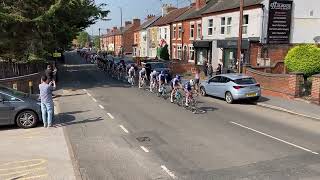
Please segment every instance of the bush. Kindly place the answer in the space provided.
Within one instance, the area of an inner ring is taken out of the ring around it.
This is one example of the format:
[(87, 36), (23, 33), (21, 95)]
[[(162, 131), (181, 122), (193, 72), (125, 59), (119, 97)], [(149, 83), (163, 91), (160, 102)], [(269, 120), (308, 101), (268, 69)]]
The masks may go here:
[(292, 72), (302, 72), (307, 77), (311, 76), (315, 74), (320, 73), (320, 48), (314, 45), (300, 45), (295, 47), (290, 50), (285, 58), (285, 64), (289, 71)]

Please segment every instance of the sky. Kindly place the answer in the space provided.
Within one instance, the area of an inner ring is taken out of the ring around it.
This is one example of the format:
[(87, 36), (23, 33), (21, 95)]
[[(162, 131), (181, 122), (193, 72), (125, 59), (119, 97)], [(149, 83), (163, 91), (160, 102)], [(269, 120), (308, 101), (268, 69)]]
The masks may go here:
[(108, 4), (105, 8), (111, 11), (107, 17), (111, 21), (99, 21), (95, 24), (90, 26), (85, 30), (91, 35), (98, 35), (98, 29), (101, 28), (101, 34), (105, 32), (107, 28), (111, 28), (115, 26), (120, 26), (121, 22), (120, 13), (120, 7), (122, 8), (123, 14), (123, 22), (131, 20), (131, 22), (133, 18), (139, 18), (142, 20), (144, 20), (148, 14), (161, 15), (161, 10), (162, 4), (171, 4), (175, 6), (183, 7), (189, 5), (192, 0), (96, 0), (96, 4), (104, 3)]

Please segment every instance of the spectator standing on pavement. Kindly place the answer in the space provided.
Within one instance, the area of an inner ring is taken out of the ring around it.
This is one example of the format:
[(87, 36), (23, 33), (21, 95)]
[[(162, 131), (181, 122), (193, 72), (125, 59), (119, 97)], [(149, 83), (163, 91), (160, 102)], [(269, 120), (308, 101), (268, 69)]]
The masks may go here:
[(218, 75), (222, 73), (222, 66), (223, 64), (221, 59), (219, 59), (219, 62), (216, 69), (216, 75)]
[(45, 75), (47, 78), (48, 82), (52, 82), (50, 81), (54, 80), (54, 74), (53, 67), (50, 63), (50, 65), (47, 65), (47, 69), (45, 71)]
[(50, 81), (49, 83), (49, 79), (46, 76), (42, 76), (41, 79), (41, 83), (39, 86), (41, 103), (41, 107), (43, 123), (45, 128), (48, 128), (52, 126), (53, 113), (54, 105), (53, 101), (52, 92), (56, 87), (56, 85), (55, 81)]
[(208, 68), (207, 70), (208, 64), (206, 60), (203, 62), (203, 71), (205, 76), (207, 76), (208, 72), (207, 73)]
[(207, 74), (209, 78), (211, 78), (213, 74), (213, 68), (211, 63), (209, 63), (207, 69)]

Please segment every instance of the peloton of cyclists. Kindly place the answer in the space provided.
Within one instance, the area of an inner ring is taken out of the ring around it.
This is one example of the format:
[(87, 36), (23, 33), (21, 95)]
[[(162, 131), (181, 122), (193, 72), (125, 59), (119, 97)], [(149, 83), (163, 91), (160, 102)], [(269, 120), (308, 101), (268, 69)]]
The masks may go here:
[(154, 90), (157, 85), (157, 78), (158, 72), (155, 70), (154, 69), (150, 75), (150, 92), (153, 92), (153, 88)]
[(146, 72), (146, 68), (143, 67), (139, 72), (139, 88), (142, 88), (143, 82), (144, 84), (146, 79), (147, 79), (146, 75), (147, 76)]

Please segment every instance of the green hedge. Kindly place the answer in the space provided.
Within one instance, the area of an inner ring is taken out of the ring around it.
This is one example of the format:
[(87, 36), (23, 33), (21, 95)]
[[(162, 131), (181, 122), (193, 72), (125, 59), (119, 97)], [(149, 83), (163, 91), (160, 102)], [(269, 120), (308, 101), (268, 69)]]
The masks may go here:
[(314, 45), (300, 45), (295, 47), (290, 50), (285, 58), (285, 64), (289, 71), (292, 72), (302, 72), (307, 77), (311, 76), (315, 74), (320, 73), (320, 48)]

